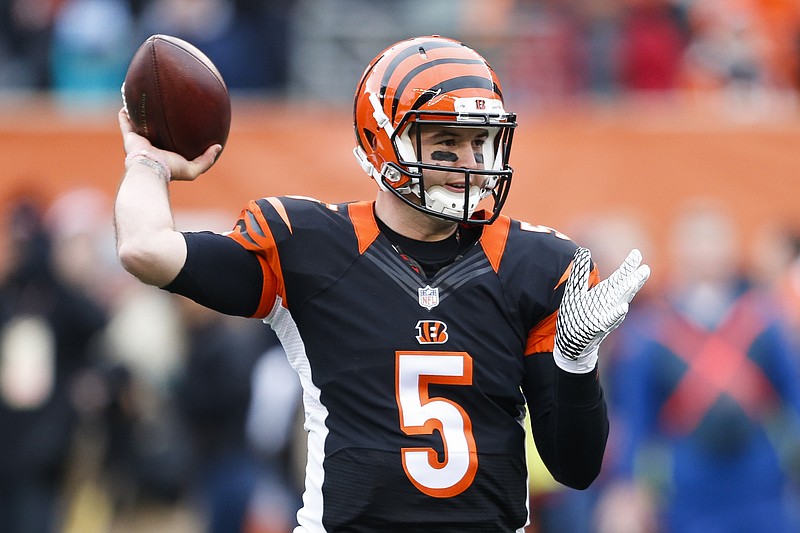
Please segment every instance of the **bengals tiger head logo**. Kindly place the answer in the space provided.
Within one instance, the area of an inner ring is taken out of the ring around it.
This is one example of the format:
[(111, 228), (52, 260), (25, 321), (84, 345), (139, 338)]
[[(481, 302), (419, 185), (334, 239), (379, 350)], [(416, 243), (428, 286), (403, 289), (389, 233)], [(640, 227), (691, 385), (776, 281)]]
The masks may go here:
[(442, 344), (448, 341), (447, 325), (443, 322), (435, 320), (419, 320), (416, 325), (417, 334), (416, 339), (421, 344)]

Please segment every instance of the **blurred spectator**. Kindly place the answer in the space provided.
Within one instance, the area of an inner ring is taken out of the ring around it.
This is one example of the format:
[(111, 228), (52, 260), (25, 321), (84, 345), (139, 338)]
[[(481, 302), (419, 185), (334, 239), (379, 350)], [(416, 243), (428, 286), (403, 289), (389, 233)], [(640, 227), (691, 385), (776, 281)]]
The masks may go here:
[[(603, 213), (596, 213), (581, 220), (575, 220), (569, 232), (570, 237), (592, 250), (592, 257), (597, 265), (601, 275), (608, 274), (613, 265), (621, 264), (631, 249), (638, 248), (654, 268), (648, 282), (637, 295), (637, 300), (640, 304), (632, 307), (622, 324), (603, 343), (603, 371), (600, 375), (609, 408), (609, 416), (612, 428), (617, 428), (610, 434), (605, 457), (609, 457), (618, 452), (620, 428), (624, 425), (624, 420), (617, 420), (620, 391), (620, 371), (625, 368), (627, 354), (624, 348), (624, 338), (631, 332), (637, 331), (643, 310), (648, 308), (660, 283), (663, 283), (663, 272), (658, 268), (660, 257), (649, 233), (638, 216), (630, 212), (618, 211), (611, 211)], [(605, 480), (602, 472), (599, 480), (601, 484)]]
[[(638, 321), (636, 334), (623, 337), (627, 358), (621, 363), (617, 402), (623, 436), (617, 461), (619, 480), (606, 494), (599, 510), (600, 532), (663, 530), (676, 533), (757, 531), (790, 532), (798, 530), (787, 499), (790, 473), (784, 452), (798, 441), (797, 415), (800, 411), (800, 379), (772, 302), (743, 275), (736, 233), (729, 215), (716, 206), (699, 203), (682, 212), (672, 232), (670, 280), (661, 299)], [(773, 422), (788, 410), (795, 425), (783, 424), (777, 433)]]
[(59, 10), (54, 23), (54, 34), (50, 54), (52, 89), (68, 99), (80, 98), (83, 104), (95, 102), (101, 97), (118, 99), (120, 87), (124, 79), (134, 48), (133, 21), (129, 6), (124, 0), (70, 0)]
[(784, 309), (787, 322), (789, 325), (790, 331), (796, 355), (800, 361), (800, 234), (795, 234), (791, 241), (791, 244), (793, 253), (792, 260), (787, 267), (786, 271), (782, 277), (782, 282), (777, 288), (779, 296), (784, 299)]
[(620, 56), (620, 77), (622, 85), (627, 91), (664, 91), (678, 89), (680, 82), (679, 77), (686, 40), (685, 30), (680, 10), (669, 0), (626, 0), (626, 7), (623, 11)]
[(248, 533), (288, 533), (297, 525), (296, 514), (302, 503), (301, 497), (304, 486), (305, 464), (307, 450), (303, 419), (300, 382), (297, 375), (290, 365), (285, 352), (280, 345), (276, 345), (261, 356), (254, 369), (253, 378), (253, 393), (247, 421), (247, 433), (248, 441), (257, 454), (261, 467), (261, 475), (249, 510)]
[(257, 322), (244, 322), (221, 315), (182, 297), (177, 296), (186, 344), (184, 368), (177, 384), (175, 400), (192, 445), (193, 465), (189, 488), (199, 497), (199, 507), (206, 519), (208, 533), (226, 533), (243, 532), (249, 507), (259, 478), (260, 465), (246, 438), (246, 425), (252, 392), (251, 388), (253, 368), (268, 344), (278, 344), (270, 329)]
[(727, 2), (710, 1), (695, 7), (690, 14), (693, 37), (684, 58), (684, 84), (694, 92), (720, 94), (725, 97), (725, 103), (732, 116), (746, 118), (762, 115), (768, 102), (768, 90), (776, 88), (767, 60), (768, 51), (773, 45), (769, 36), (763, 33), (764, 28), (756, 11), (747, 8), (746, 3), (732, 6)]
[(145, 7), (141, 17), (140, 34), (141, 40), (152, 34), (161, 33), (172, 35), (189, 41), (205, 53), (218, 68), (230, 90), (279, 90), (285, 87), (287, 75), (288, 29), (288, 18), (293, 1), (201, 0), (153, 0)]
[(117, 297), (112, 300), (111, 317), (103, 338), (109, 364), (126, 370), (117, 388), (120, 396), (109, 414), (106, 452), (108, 456), (101, 475), (100, 483), (113, 503), (114, 523), (122, 523), (136, 531), (143, 509), (150, 509), (151, 515), (172, 512), (181, 506), (191, 465), (191, 443), (174, 401), (174, 384), (183, 367), (181, 356), (185, 346), (175, 299), (154, 291), (126, 275), (124, 279), (127, 283), (117, 283)]
[(45, 89), (50, 87), (50, 58), (54, 21), (61, 6), (66, 0), (3, 0), (0, 4), (0, 87), (9, 87), (17, 89)]
[[(594, 511), (598, 500), (611, 480), (605, 467), (592, 486), (582, 491), (567, 488), (557, 483), (544, 468), (529, 433), (528, 438), (528, 458), (531, 501), (531, 525), (527, 531), (538, 533), (565, 533), (594, 531), (595, 518)], [(592, 250), (592, 257), (602, 276), (609, 274), (614, 265), (620, 264), (632, 248), (639, 248), (646, 257), (652, 258), (651, 265), (657, 264), (657, 256), (652, 248), (649, 235), (637, 216), (629, 212), (611, 211), (573, 220), (568, 236)], [(622, 325), (604, 340), (601, 350), (602, 366), (600, 377), (609, 407), (608, 417), (612, 428), (606, 449), (605, 464), (612, 463), (619, 452), (619, 435), (624, 432), (624, 421), (618, 417), (619, 373), (624, 364), (625, 355), (620, 348), (621, 340), (630, 331), (637, 331), (642, 308), (647, 307), (653, 291), (646, 285), (636, 298), (639, 305), (632, 307)], [(661, 273), (655, 268), (648, 284), (655, 282)], [(627, 529), (620, 528), (612, 533), (628, 533)]]
[(787, 225), (773, 230), (763, 237), (756, 250), (757, 260), (760, 260), (760, 269), (764, 286), (773, 292), (783, 320), (786, 325), (795, 355), (800, 362), (800, 226), (796, 227)]
[(581, 34), (581, 23), (579, 2), (552, 0), (540, 1), (518, 0), (513, 22), (519, 33), (518, 37), (508, 42), (500, 64), (503, 71), (504, 89), (514, 99), (520, 99), (528, 105), (543, 108), (549, 105), (561, 103), (583, 92), (587, 83), (587, 70)]
[(95, 343), (107, 320), (105, 312), (84, 294), (61, 281), (51, 262), (51, 239), (42, 222), (42, 205), (34, 199), (24, 199), (12, 206), (7, 226), (10, 236), (10, 265), (0, 285), (0, 530), (4, 533), (34, 533), (54, 531), (59, 524), (60, 494), (68, 466), (78, 414), (74, 392), (79, 379), (91, 364)]
[(130, 282), (129, 277), (119, 263), (114, 254), (114, 240), (113, 229), (109, 227), (108, 221), (112, 219), (111, 198), (108, 194), (98, 189), (89, 187), (81, 187), (64, 192), (52, 202), (45, 213), (44, 222), (52, 238), (52, 252), (54, 265), (64, 282), (90, 295), (104, 307), (109, 310), (113, 309), (120, 297), (125, 294), (121, 290), (122, 285)]
[(614, 95), (619, 89), (618, 75), (620, 70), (619, 54), (622, 26), (621, 20), (622, 6), (618, 0), (589, 0), (584, 2), (583, 18), (585, 46), (586, 46), (587, 88), (591, 93), (599, 95)]
[(335, 72), (360, 71), (362, 49), (393, 40), (389, 35), (444, 32), (497, 53), (493, 61), (511, 96), (541, 106), (591, 95), (617, 95), (622, 88), (634, 91), (694, 90), (703, 93), (725, 91), (735, 109), (737, 99), (746, 98), (745, 104), (763, 106), (766, 93), (800, 88), (800, 4), (795, 0), (575, 0), (421, 1), (397, 3), (362, 0), (111, 0), (0, 0), (0, 88), (115, 91), (136, 46), (153, 33), (169, 33), (193, 42), (213, 60), (232, 90), (331, 99), (349, 100), (353, 88), (342, 84), (327, 85), (325, 92), (312, 94), (316, 78), (333, 78)]

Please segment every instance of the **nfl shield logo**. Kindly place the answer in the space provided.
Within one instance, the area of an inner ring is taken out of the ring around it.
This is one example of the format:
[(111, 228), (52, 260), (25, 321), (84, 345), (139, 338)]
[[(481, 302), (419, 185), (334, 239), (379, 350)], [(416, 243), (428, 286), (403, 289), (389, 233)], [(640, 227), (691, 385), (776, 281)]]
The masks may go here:
[(430, 310), (434, 307), (438, 306), (439, 302), (439, 297), (438, 288), (432, 287), (428, 286), (418, 289), (418, 297), (419, 305), (426, 308), (426, 309)]

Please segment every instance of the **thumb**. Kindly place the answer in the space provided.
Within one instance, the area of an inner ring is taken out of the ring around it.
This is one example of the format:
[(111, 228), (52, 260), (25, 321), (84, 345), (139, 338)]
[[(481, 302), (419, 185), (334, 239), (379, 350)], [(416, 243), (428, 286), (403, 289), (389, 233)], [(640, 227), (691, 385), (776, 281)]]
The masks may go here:
[(222, 150), (222, 146), (219, 144), (215, 144), (210, 147), (201, 155), (190, 162), (190, 165), (194, 167), (195, 174), (201, 174), (205, 172), (213, 166)]

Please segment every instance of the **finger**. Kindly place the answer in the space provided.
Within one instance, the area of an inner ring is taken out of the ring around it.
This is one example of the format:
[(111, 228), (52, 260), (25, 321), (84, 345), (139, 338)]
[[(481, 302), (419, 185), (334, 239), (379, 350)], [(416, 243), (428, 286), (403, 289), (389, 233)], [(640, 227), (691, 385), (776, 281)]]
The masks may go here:
[(630, 302), (632, 299), (639, 291), (644, 285), (649, 278), (651, 273), (650, 267), (646, 264), (639, 267), (634, 274), (633, 278), (635, 281), (635, 287), (633, 291), (627, 301)]
[(642, 255), (638, 249), (633, 249), (620, 266), (608, 279), (609, 284), (613, 294), (612, 298), (616, 301), (621, 301), (624, 299), (630, 300), (633, 296), (628, 296), (634, 287), (633, 283), (639, 280), (634, 280), (634, 274), (640, 266), (642, 259)]
[(628, 279), (627, 287), (620, 299), (626, 302), (630, 302), (643, 286), (650, 276), (650, 269), (648, 265), (641, 265)]
[(633, 249), (631, 251), (617, 270), (609, 276), (610, 281), (613, 282), (627, 278), (636, 270), (641, 263), (642, 259), (642, 255), (638, 249)]
[(215, 163), (218, 156), (222, 149), (221, 144), (215, 144), (210, 147), (200, 156), (191, 161), (190, 165), (194, 166), (197, 174), (201, 174), (209, 169)]
[(214, 163), (222, 150), (222, 146), (219, 144), (215, 144), (207, 149), (206, 152), (197, 158), (206, 162)]
[(641, 252), (637, 249), (632, 249), (626, 258), (621, 267), (626, 276), (628, 275), (638, 268), (642, 261), (642, 256)]
[(133, 132), (133, 127), (132, 125), (126, 109), (124, 107), (120, 109), (118, 115), (118, 119), (120, 128), (123, 134)]

